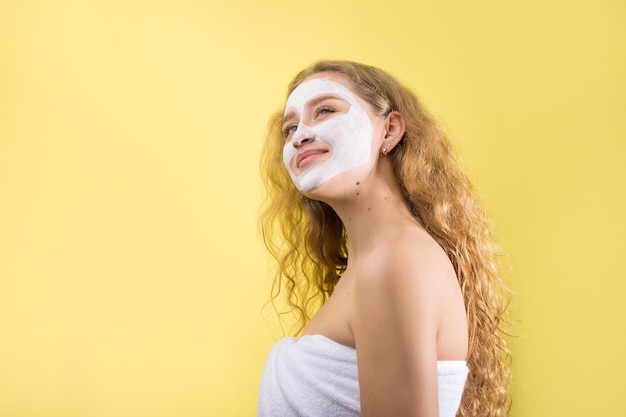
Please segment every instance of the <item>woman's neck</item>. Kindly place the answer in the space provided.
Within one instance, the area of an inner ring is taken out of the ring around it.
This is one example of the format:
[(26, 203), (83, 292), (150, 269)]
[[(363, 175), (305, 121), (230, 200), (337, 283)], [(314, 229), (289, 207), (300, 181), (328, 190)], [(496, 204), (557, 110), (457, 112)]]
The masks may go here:
[(388, 175), (376, 176), (359, 184), (358, 193), (351, 197), (328, 202), (338, 215), (344, 224), (348, 239), (348, 265), (355, 262), (362, 256), (369, 252), (381, 243), (399, 234), (408, 227), (422, 227), (413, 216), (404, 199), (400, 187), (392, 174)]

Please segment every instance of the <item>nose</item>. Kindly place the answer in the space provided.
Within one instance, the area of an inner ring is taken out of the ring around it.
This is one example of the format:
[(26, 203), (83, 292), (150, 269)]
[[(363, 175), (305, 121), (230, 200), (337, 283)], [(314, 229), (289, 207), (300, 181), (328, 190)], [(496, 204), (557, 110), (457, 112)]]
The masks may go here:
[(304, 124), (300, 124), (295, 132), (292, 137), (292, 145), (295, 147), (299, 147), (307, 143), (313, 142), (315, 139), (314, 135), (309, 130)]

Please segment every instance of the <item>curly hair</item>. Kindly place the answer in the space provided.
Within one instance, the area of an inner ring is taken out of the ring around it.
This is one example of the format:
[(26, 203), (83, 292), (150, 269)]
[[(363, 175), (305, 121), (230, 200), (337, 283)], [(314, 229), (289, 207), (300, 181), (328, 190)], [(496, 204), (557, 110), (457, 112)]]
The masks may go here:
[[(406, 131), (401, 141), (390, 153), (395, 176), (402, 189), (405, 201), (415, 217), (444, 250), (454, 267), (463, 296), (468, 320), (469, 336), (467, 364), (470, 371), (457, 417), (498, 417), (508, 415), (511, 400), (507, 390), (510, 379), (510, 355), (504, 336), (507, 291), (499, 275), (497, 262), (498, 250), (488, 216), (478, 201), (471, 185), (454, 153), (443, 128), (421, 105), (414, 94), (389, 74), (377, 68), (349, 61), (321, 61), (300, 72), (289, 85), (288, 94), (308, 77), (319, 72), (334, 72), (347, 76), (357, 94), (372, 105), (376, 113), (385, 115), (392, 111), (399, 111), (406, 119)], [(343, 223), (331, 207), (325, 203), (307, 198), (297, 190), (283, 164), (282, 151), (284, 140), (281, 131), (282, 111), (272, 116), (263, 150), (261, 166), (266, 195), (261, 217), (261, 227), (265, 244), (278, 264), (272, 292), (272, 301), (284, 293), (287, 304), (296, 315), (299, 334), (312, 315), (331, 294), (347, 265), (347, 238)]]

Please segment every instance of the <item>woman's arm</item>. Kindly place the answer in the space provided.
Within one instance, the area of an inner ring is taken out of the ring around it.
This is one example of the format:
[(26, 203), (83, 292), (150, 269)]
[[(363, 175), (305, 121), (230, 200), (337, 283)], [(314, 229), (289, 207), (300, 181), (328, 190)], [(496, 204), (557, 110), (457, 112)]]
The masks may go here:
[(361, 411), (363, 417), (388, 417), (401, 416), (438, 417), (437, 335), (442, 311), (450, 284), (451, 265), (438, 247), (415, 248), (415, 242), (396, 242), (377, 249), (358, 270), (354, 292), (354, 310), (352, 326), (357, 352), (359, 379), (361, 394)]

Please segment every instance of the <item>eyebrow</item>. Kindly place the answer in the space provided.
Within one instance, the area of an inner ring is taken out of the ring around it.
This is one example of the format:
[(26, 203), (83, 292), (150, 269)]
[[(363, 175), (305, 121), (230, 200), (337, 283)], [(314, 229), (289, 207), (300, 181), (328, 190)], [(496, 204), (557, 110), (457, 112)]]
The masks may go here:
[[(314, 106), (326, 100), (331, 99), (337, 99), (347, 101), (346, 99), (342, 97), (332, 93), (323, 93), (315, 97), (306, 102), (305, 106)], [(283, 125), (290, 120), (295, 118), (295, 110), (291, 109), (286, 112), (283, 118)]]
[(320, 95), (315, 97), (307, 102), (307, 105), (313, 105), (319, 104), (319, 103), (328, 99), (337, 99), (347, 101), (346, 99), (342, 97), (332, 93), (324, 93)]

